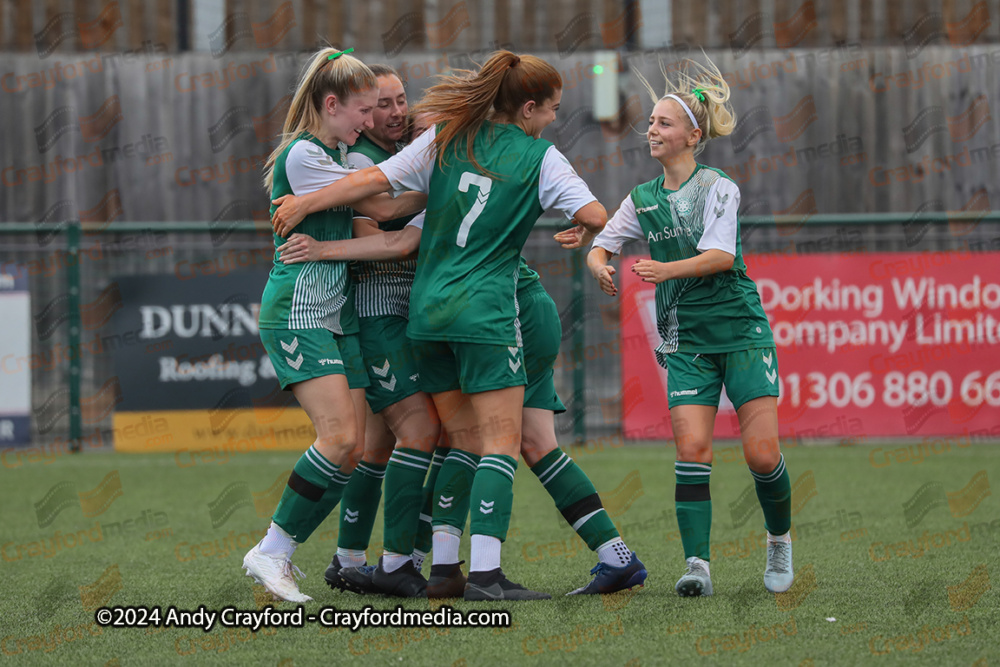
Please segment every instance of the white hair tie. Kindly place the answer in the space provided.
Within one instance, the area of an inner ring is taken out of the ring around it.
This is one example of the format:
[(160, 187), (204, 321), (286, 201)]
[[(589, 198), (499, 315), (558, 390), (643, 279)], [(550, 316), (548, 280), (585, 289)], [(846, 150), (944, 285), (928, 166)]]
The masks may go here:
[(666, 94), (663, 99), (670, 98), (678, 102), (686, 113), (691, 121), (694, 128), (699, 128), (699, 125), (693, 113), (686, 103), (678, 96), (674, 94)]

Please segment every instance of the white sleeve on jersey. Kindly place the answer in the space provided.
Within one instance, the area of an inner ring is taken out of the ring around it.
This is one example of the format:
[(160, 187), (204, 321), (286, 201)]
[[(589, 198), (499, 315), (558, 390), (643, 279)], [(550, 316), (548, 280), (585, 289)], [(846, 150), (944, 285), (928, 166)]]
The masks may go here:
[(375, 165), (374, 161), (368, 156), (359, 152), (347, 153), (347, 162), (349, 167), (356, 170), (360, 170), (368, 168)]
[[(347, 162), (349, 167), (354, 170), (361, 170), (373, 166), (375, 164), (371, 158), (364, 154), (359, 152), (355, 152), (353, 153), (347, 153)], [(374, 220), (355, 211), (354, 214), (354, 219)]]
[(630, 241), (641, 240), (646, 238), (638, 219), (636, 209), (630, 193), (622, 202), (618, 210), (607, 223), (604, 229), (595, 239), (592, 247), (600, 247), (614, 254), (619, 254), (623, 246)]
[(384, 161), (376, 165), (387, 178), (395, 191), (394, 196), (400, 191), (407, 190), (429, 193), (429, 187), (436, 157), (436, 149), (433, 143), (435, 135), (435, 128), (431, 127), (401, 151)]
[(285, 163), (285, 172), (294, 195), (299, 196), (319, 190), (352, 173), (351, 169), (341, 166), (320, 147), (307, 140), (299, 140), (292, 146), (287, 155)]
[(580, 178), (567, 159), (555, 146), (550, 146), (543, 159), (539, 183), (539, 201), (544, 210), (556, 209), (562, 212), (568, 219), (572, 219), (575, 213), (588, 204), (597, 200), (581, 177)]
[(423, 229), (425, 217), (425, 211), (421, 211), (420, 213), (415, 216), (412, 220), (408, 222), (406, 226), (409, 227), (411, 226), (421, 230)]
[(740, 203), (740, 192), (738, 186), (727, 178), (720, 178), (712, 186), (706, 199), (703, 214), (705, 222), (704, 231), (697, 245), (698, 251), (702, 252), (712, 249), (718, 249), (735, 256), (736, 252), (737, 233), (737, 214)]

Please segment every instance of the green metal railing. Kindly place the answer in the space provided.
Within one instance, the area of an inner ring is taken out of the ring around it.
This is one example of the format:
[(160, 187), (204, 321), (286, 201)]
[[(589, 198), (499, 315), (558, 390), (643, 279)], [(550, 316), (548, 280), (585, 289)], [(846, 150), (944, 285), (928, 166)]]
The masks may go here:
[[(66, 287), (68, 295), (68, 348), (78, 353), (69, 355), (69, 440), (73, 449), (78, 451), (83, 433), (81, 406), (81, 313), (80, 304), (81, 282), (79, 257), (83, 232), (107, 234), (148, 233), (151, 229), (156, 233), (211, 233), (213, 229), (208, 222), (140, 222), (86, 223), (71, 221), (56, 227), (35, 223), (0, 223), (0, 235), (34, 234), (40, 231), (65, 233), (65, 249), (70, 259), (66, 268)], [(740, 218), (741, 227), (784, 227), (788, 228), (851, 225), (902, 225), (918, 223), (1000, 223), (1000, 211), (962, 211), (958, 212), (942, 212), (870, 214), (837, 214), (754, 216)], [(579, 443), (586, 442), (586, 375), (584, 363), (575, 362), (572, 369), (573, 392), (572, 413), (574, 440)], [(573, 321), (581, 321), (585, 314), (585, 274), (584, 252), (575, 252), (572, 256), (571, 304)], [(225, 222), (227, 232), (265, 232), (269, 229), (266, 223), (247, 221)], [(568, 227), (564, 220), (546, 218), (540, 221), (535, 229), (556, 230)], [(586, 340), (585, 326), (575, 327), (572, 342), (575, 349), (582, 349)]]

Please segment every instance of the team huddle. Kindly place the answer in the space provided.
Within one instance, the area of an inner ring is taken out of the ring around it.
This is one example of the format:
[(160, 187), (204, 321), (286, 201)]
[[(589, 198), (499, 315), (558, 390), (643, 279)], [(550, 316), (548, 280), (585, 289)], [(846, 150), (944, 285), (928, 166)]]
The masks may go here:
[[(707, 139), (728, 135), (735, 125), (727, 86), (717, 68), (690, 64), (659, 97), (643, 78), (655, 103), (646, 133), (651, 156), (663, 165), (663, 175), (630, 191), (611, 218), (562, 154), (540, 136), (558, 112), (563, 81), (555, 68), (535, 56), (498, 51), (477, 71), (444, 76), (411, 111), (399, 76), (388, 65), (367, 66), (348, 52), (327, 48), (314, 54), (296, 88), (279, 145), (267, 161), (265, 184), (271, 195), (276, 259), (261, 301), (260, 334), (283, 389), (291, 390), (315, 426), (317, 438), (295, 464), (265, 537), (243, 559), (246, 572), (278, 599), (304, 603), (291, 555), (340, 504), (339, 544), (324, 578), (332, 588), (363, 594), (484, 600), (538, 600), (552, 597), (508, 580), (501, 569), (501, 549), (509, 528), (515, 471), (522, 456), (575, 532), (598, 557), (590, 580), (568, 594), (605, 594), (644, 584), (648, 571), (614, 527), (591, 480), (558, 445), (553, 416), (565, 409), (554, 388), (553, 369), (562, 337), (558, 309), (520, 253), (535, 222), (546, 210), (560, 211), (570, 227), (553, 238), (568, 252), (591, 245), (586, 264), (606, 295), (617, 296), (611, 259), (630, 240), (648, 241), (652, 259), (634, 263), (635, 274), (656, 285), (657, 359), (668, 371), (669, 409), (677, 446), (675, 506), (687, 568), (674, 587), (683, 596), (711, 595), (710, 557), (712, 430), (723, 386), (737, 410), (746, 456), (769, 531), (764, 588), (779, 593), (792, 587), (789, 477), (778, 445), (776, 357), (772, 332), (742, 258), (738, 228), (739, 188), (723, 173), (694, 161)], [(384, 552), (377, 564), (367, 564), (365, 555), (384, 494)], [(472, 560), (465, 575), (458, 550), (468, 522)]]

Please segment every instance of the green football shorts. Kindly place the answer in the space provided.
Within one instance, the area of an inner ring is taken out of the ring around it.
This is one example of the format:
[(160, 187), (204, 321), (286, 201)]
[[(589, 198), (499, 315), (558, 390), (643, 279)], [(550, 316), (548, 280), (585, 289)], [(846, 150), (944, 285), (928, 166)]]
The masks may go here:
[(680, 405), (701, 405), (718, 406), (723, 386), (734, 407), (738, 408), (750, 400), (764, 396), (778, 396), (778, 365), (775, 347), (725, 353), (705, 354), (675, 353), (666, 355), (668, 378), (668, 404), (671, 408)]
[(465, 395), (527, 384), (522, 347), (448, 341), (415, 341), (422, 348), (418, 360), (421, 389), (428, 393), (436, 393), (460, 389)]
[(369, 382), (366, 392), (366, 398), (373, 413), (380, 413), (383, 409), (421, 391), (418, 362), (415, 355), (421, 347), (421, 343), (413, 343), (406, 335), (407, 320), (403, 317), (387, 315), (361, 318), (359, 336), (362, 355)]
[(525, 390), (524, 407), (550, 410), (556, 413), (562, 413), (567, 411), (557, 394), (554, 384), (553, 365), (559, 353), (562, 335), (561, 323), (556, 305), (540, 283), (535, 282), (532, 286), (518, 292), (519, 318), (522, 333), (524, 361), (527, 379), (527, 385)]
[(264, 347), (271, 361), (282, 389), (287, 389), (292, 384), (319, 377), (336, 374), (346, 375), (350, 389), (367, 387), (369, 383), (364, 367), (358, 335), (337, 335), (323, 328), (305, 329), (268, 329), (260, 328), (259, 333)]

